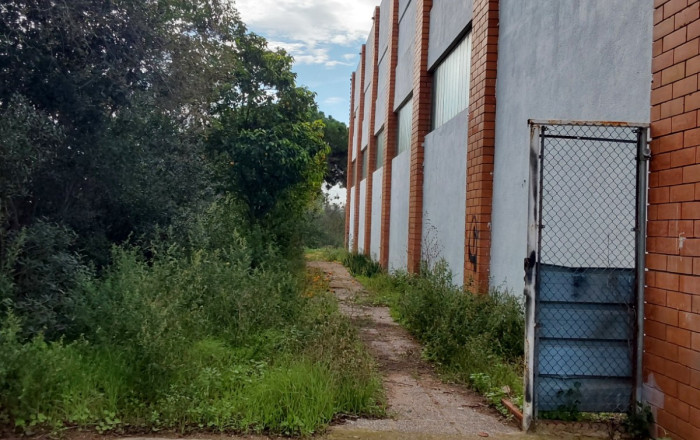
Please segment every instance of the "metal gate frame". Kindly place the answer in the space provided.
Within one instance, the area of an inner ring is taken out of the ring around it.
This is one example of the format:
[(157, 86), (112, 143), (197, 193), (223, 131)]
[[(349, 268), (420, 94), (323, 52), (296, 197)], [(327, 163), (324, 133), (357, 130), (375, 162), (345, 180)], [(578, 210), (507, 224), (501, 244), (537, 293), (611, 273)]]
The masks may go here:
[(541, 167), (542, 150), (544, 141), (542, 127), (556, 125), (579, 126), (628, 127), (637, 129), (637, 171), (636, 224), (636, 278), (635, 282), (636, 310), (636, 346), (634, 352), (633, 376), (634, 382), (631, 409), (636, 410), (636, 402), (642, 397), (642, 375), (645, 257), (647, 225), (648, 162), (650, 155), (648, 135), (649, 123), (638, 123), (590, 121), (545, 120), (529, 120), (530, 132), (530, 184), (529, 188), (527, 254), (524, 262), (525, 278), (525, 368), (522, 430), (527, 431), (535, 427), (537, 416), (536, 378), (538, 369), (536, 353), (537, 347), (537, 303), (538, 281), (537, 265), (540, 251), (541, 201), (543, 178)]

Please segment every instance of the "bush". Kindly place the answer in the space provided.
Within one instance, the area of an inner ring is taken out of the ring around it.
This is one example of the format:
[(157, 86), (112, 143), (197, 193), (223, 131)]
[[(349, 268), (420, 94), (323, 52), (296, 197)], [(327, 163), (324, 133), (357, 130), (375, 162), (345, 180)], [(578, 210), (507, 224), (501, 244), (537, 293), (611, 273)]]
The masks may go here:
[(342, 262), (348, 269), (352, 275), (370, 277), (383, 272), (381, 265), (373, 260), (369, 257), (363, 254), (353, 253), (347, 253), (344, 257)]
[(242, 238), (226, 249), (187, 251), (178, 246), (154, 246), (147, 261), (141, 248), (116, 247), (113, 251), (113, 264), (100, 279), (86, 278), (73, 293), (77, 312), (69, 331), (83, 335), (71, 340), (60, 339), (48, 343), (41, 334), (29, 339), (21, 334), (22, 320), (11, 313), (5, 317), (0, 334), (0, 419), (13, 423), (19, 429), (29, 433), (38, 427), (59, 430), (68, 425), (92, 427), (102, 432), (130, 429), (176, 428), (183, 431), (197, 428), (224, 431), (269, 431), (287, 434), (311, 434), (329, 423), (336, 413), (381, 414), (381, 381), (349, 322), (339, 314), (334, 298), (321, 290), (317, 295), (303, 295), (304, 280), (287, 269), (287, 264), (271, 258), (252, 268), (252, 252)]
[(326, 246), (339, 248), (344, 245), (345, 238), (344, 234), (345, 228), (345, 207), (330, 202), (326, 195), (319, 195), (312, 207), (307, 211), (302, 228), (303, 240), (304, 246), (313, 248), (326, 247)]
[(67, 331), (75, 318), (76, 308), (74, 292), (78, 290), (84, 280), (92, 276), (92, 271), (83, 263), (74, 249), (76, 235), (68, 228), (42, 221), (38, 221), (32, 225), (12, 234), (8, 234), (6, 250), (0, 257), (0, 270), (2, 274), (0, 284), (0, 313), (5, 313), (11, 309), (18, 317), (24, 318), (23, 335), (30, 337), (43, 333), (46, 339), (55, 340)]

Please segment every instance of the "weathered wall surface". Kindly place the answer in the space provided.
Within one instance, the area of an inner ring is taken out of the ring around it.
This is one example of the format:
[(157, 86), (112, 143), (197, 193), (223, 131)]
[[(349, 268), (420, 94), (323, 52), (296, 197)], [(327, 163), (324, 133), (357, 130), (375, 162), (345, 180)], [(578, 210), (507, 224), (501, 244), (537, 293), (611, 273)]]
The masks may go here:
[[(349, 200), (350, 215), (349, 224), (352, 225), (354, 224), (355, 216), (355, 196), (356, 192), (353, 187), (350, 193), (350, 202)], [(354, 242), (355, 244), (354, 230), (350, 226), (348, 234), (348, 244), (349, 244), (348, 248), (351, 249)]]
[(457, 37), (464, 31), (471, 20), (472, 16), (473, 3), (472, 0), (459, 1), (455, 2), (451, 1), (438, 1), (433, 2), (432, 8), (430, 14), (430, 32), (428, 62), (428, 68), (431, 69), (435, 64), (451, 46)]
[(389, 250), (389, 268), (391, 271), (400, 269), (405, 270), (407, 262), (408, 228), (409, 200), (409, 166), (410, 156), (409, 152), (404, 152), (392, 160), (392, 168), (391, 205), (391, 222)]
[(454, 283), (461, 286), (463, 280), (464, 258), (464, 229), (465, 221), (467, 149), (465, 140), (467, 136), (467, 113), (466, 109), (448, 122), (426, 136), (425, 140), (424, 189), (424, 202), (422, 254), (433, 263), (439, 258), (444, 258), (452, 270)]
[[(364, 118), (362, 126), (362, 131), (361, 148), (366, 148), (368, 144), (369, 140), (369, 123), (371, 107), (371, 91), (371, 87), (365, 91), (365, 106)], [(367, 81), (371, 86), (371, 81)]]
[(380, 51), (380, 57), (378, 61), (378, 79), (377, 96), (375, 112), (375, 135), (383, 128), (386, 115), (388, 92), (388, 73), (390, 61), (388, 55), (388, 51), (384, 51), (382, 54)]
[(372, 202), (371, 233), (370, 255), (374, 261), (378, 261), (379, 259), (380, 248), (381, 220), (382, 192), (383, 167), (373, 173)]
[(391, 0), (382, 0), (380, 6), (380, 22), (379, 43), (378, 45), (380, 57), (379, 55), (379, 59), (381, 59), (382, 55), (388, 48), (389, 43), (391, 35), (390, 20), (390, 14)]
[[(395, 74), (396, 78), (395, 87), (395, 92), (394, 111), (406, 100), (413, 90), (413, 65), (415, 46), (414, 41), (416, 17), (416, 2), (409, 0), (400, 1), (399, 18), (400, 16), (399, 26), (398, 59)], [(402, 6), (406, 3), (405, 10)]]
[(387, 106), (386, 102), (388, 95), (389, 73), (390, 62), (388, 54), (389, 41), (391, 36), (390, 17), (390, 0), (382, 0), (380, 7), (380, 22), (378, 52), (378, 81), (375, 114), (375, 134), (379, 132), (383, 127), (386, 116), (386, 110)]
[(359, 190), (359, 215), (358, 244), (358, 252), (364, 253), (365, 222), (366, 193), (367, 183), (366, 179), (363, 179), (360, 183)]
[(529, 168), (529, 119), (608, 120), (634, 122), (649, 122), (648, 104), (650, 95), (652, 0), (541, 0), (525, 2), (518, 0), (501, 0), (498, 52), (498, 77), (496, 85), (496, 139), (493, 192), (492, 235), (490, 266), (492, 285), (505, 287), (518, 295), (524, 288), (522, 262), (526, 251)]
[(364, 73), (365, 84), (363, 92), (365, 96), (364, 103), (365, 103), (364, 116), (362, 127), (362, 132), (361, 147), (363, 148), (367, 146), (369, 142), (370, 120), (370, 115), (372, 107), (372, 90), (374, 70), (375, 67), (373, 62), (374, 58), (374, 41), (375, 29), (373, 25), (366, 44), (366, 59)]

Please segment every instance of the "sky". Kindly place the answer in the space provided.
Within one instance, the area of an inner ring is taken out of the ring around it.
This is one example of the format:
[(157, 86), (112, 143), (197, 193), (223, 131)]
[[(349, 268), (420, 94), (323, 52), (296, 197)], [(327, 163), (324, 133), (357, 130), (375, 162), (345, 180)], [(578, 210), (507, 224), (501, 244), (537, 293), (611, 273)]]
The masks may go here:
[(379, 5), (379, 0), (234, 0), (235, 5), (249, 29), (267, 39), (271, 48), (282, 47), (295, 58), (294, 70), (297, 74), (297, 84), (305, 86), (317, 94), (316, 100), (321, 111), (347, 124), (349, 119), (350, 93), (350, 76), (357, 68), (361, 46), (366, 40), (370, 31), (375, 7)]

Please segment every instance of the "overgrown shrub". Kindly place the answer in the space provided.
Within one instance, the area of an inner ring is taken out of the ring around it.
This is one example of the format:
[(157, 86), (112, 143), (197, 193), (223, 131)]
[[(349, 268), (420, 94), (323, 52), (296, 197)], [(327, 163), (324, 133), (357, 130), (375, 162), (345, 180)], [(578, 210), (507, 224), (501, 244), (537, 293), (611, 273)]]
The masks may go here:
[(345, 216), (345, 207), (330, 202), (326, 195), (319, 195), (315, 202), (307, 212), (305, 218), (302, 229), (304, 246), (311, 248), (332, 247), (339, 248), (344, 246)]
[(380, 264), (364, 254), (352, 253), (347, 253), (344, 257), (342, 262), (348, 269), (352, 275), (370, 277), (383, 272), (383, 270)]
[(490, 351), (510, 362), (522, 359), (523, 353), (524, 315), (521, 303), (515, 297), (494, 290), (486, 294), (477, 294), (455, 287), (452, 283), (452, 275), (444, 264), (437, 264), (433, 271), (425, 272), (423, 276), (408, 278), (406, 289), (398, 299), (397, 310), (408, 328), (418, 334), (430, 347), (431, 354), (442, 362), (447, 362), (458, 355), (462, 347), (478, 338), (486, 339)]
[(75, 319), (76, 307), (76, 293), (81, 287), (81, 283), (92, 276), (92, 271), (83, 263), (73, 247), (77, 236), (68, 228), (42, 221), (39, 221), (14, 233), (8, 233), (5, 238), (4, 252), (0, 253), (0, 270), (3, 279), (0, 283), (0, 313), (5, 314), (9, 309), (24, 320), (23, 335), (32, 337), (42, 332), (47, 339), (55, 339), (67, 332)]
[[(112, 265), (98, 278), (91, 275), (76, 279), (80, 284), (67, 291), (73, 313), (60, 338), (50, 341), (40, 332), (31, 338), (23, 331), (32, 315), (16, 316), (10, 307), (0, 320), (0, 423), (9, 423), (21, 432), (33, 432), (36, 428), (58, 430), (70, 425), (93, 428), (101, 432), (168, 428), (183, 430), (198, 429), (271, 432), (308, 435), (324, 427), (337, 413), (382, 414), (382, 388), (372, 361), (361, 346), (351, 325), (339, 314), (335, 300), (325, 293), (304, 296), (305, 282), (277, 252), (272, 242), (264, 249), (252, 249), (244, 236), (234, 230), (229, 236), (212, 221), (212, 236), (195, 246), (184, 247), (167, 240), (144, 249), (133, 246), (113, 247)], [(219, 236), (223, 246), (201, 244)]]

